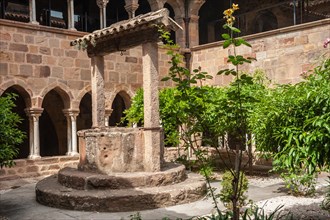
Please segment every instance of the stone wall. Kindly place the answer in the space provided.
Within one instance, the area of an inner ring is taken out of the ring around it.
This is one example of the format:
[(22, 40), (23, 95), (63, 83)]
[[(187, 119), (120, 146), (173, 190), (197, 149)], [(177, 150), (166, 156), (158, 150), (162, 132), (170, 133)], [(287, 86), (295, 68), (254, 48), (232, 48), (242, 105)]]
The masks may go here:
[[(31, 100), (30, 107), (41, 107), (44, 96), (52, 89), (57, 89), (62, 97), (65, 107), (70, 108), (79, 109), (79, 104), (83, 96), (91, 90), (90, 85), (90, 75), (91, 61), (88, 57), (86, 52), (82, 51), (70, 46), (70, 41), (82, 36), (86, 33), (17, 22), (0, 19), (0, 94), (9, 87), (15, 84), (21, 86), (28, 94)], [(140, 46), (127, 51), (119, 52), (105, 56), (105, 72), (106, 106), (111, 108), (112, 102), (118, 92), (125, 91), (131, 98), (136, 90), (142, 86), (142, 50)], [(160, 79), (167, 73), (168, 65), (168, 57), (165, 50), (160, 49), (159, 53), (160, 61)], [(169, 85), (169, 82), (160, 82), (161, 87)]]
[[(252, 48), (242, 46), (237, 49), (237, 54), (254, 57), (258, 60), (249, 65), (244, 66), (241, 70), (252, 72), (257, 69), (264, 70), (267, 76), (271, 79), (273, 84), (280, 83), (296, 83), (302, 80), (301, 75), (304, 71), (312, 69), (321, 59), (322, 54), (329, 53), (329, 49), (323, 48), (323, 43), (325, 39), (329, 37), (330, 29), (330, 19), (325, 19), (319, 21), (308, 23), (257, 34), (251, 35), (244, 37), (252, 46)], [(216, 73), (222, 69), (228, 68), (227, 59), (228, 55), (233, 54), (233, 48), (222, 49), (222, 41), (199, 46), (192, 48), (192, 68), (202, 67), (202, 70), (212, 74), (214, 78), (208, 83), (214, 85), (227, 85), (230, 81), (232, 77), (226, 76), (217, 76)]]
[(66, 167), (77, 167), (79, 161), (79, 157), (58, 156), (54, 157), (46, 157), (39, 159), (32, 160), (28, 159), (23, 159), (15, 160), (16, 165), (11, 168), (4, 168), (0, 169), (0, 180), (7, 180), (21, 178), (25, 178), (49, 175), (57, 173), (59, 169)]

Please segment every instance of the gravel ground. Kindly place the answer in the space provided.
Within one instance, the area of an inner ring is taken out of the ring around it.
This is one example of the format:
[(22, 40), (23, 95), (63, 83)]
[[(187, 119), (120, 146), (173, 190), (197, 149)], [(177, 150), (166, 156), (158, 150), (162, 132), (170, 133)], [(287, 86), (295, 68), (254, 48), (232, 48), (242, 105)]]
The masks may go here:
[(321, 209), (320, 205), (324, 198), (323, 196), (314, 198), (297, 197), (291, 196), (282, 196), (263, 201), (260, 201), (256, 203), (259, 207), (263, 207), (266, 213), (270, 213), (278, 207), (283, 205), (283, 207), (279, 213), (278, 219), (286, 219), (280, 216), (286, 216), (284, 215), (291, 212), (293, 219), (306, 220), (330, 220), (330, 214), (328, 211)]

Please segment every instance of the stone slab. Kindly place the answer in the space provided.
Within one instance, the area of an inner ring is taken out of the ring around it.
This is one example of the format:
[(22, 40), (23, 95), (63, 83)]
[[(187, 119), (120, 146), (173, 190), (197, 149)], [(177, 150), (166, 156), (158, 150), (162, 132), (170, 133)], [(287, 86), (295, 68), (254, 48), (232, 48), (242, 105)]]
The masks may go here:
[(144, 172), (122, 173), (114, 173), (110, 175), (106, 175), (93, 172), (82, 171), (72, 168), (65, 168), (59, 171), (58, 176), (58, 182), (63, 185), (72, 188), (81, 190), (96, 189), (125, 189), (139, 187), (143, 188), (150, 187), (163, 186), (181, 182), (187, 178), (184, 165), (177, 164), (173, 163), (166, 163), (162, 171), (158, 172)]
[(66, 187), (60, 184), (57, 180), (57, 176), (55, 175), (46, 178), (37, 183), (36, 188), (36, 198), (39, 203), (53, 207), (75, 210), (92, 211), (106, 212), (107, 211), (116, 212), (145, 210), (187, 203), (199, 200), (206, 194), (206, 185), (203, 177), (197, 174), (190, 173), (185, 181), (176, 184), (158, 187), (126, 189), (108, 190), (79, 190)]

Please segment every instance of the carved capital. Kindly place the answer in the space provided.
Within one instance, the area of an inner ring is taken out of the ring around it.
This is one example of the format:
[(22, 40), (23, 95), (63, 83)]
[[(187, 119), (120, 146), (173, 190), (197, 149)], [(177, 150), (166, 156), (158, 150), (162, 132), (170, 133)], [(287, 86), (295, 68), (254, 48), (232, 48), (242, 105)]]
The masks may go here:
[(109, 1), (110, 0), (96, 0), (96, 2), (99, 8), (101, 9), (106, 7)]
[(25, 112), (29, 118), (36, 120), (40, 117), (44, 109), (42, 108), (28, 108), (24, 109)]
[(65, 116), (69, 118), (73, 121), (75, 121), (77, 116), (79, 115), (79, 110), (73, 109), (66, 109), (62, 110)]

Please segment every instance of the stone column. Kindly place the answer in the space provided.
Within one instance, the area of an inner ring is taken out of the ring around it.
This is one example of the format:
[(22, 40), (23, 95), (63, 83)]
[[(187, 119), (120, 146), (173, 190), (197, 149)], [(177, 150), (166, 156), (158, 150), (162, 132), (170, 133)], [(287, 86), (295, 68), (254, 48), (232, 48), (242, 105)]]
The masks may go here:
[[(186, 28), (182, 30), (180, 29), (179, 29), (175, 32), (176, 36), (176, 42), (181, 48), (185, 48), (186, 46), (186, 41), (185, 36)], [(181, 16), (177, 16), (176, 15), (175, 20), (181, 27), (185, 27), (185, 18)]]
[(35, 0), (29, 0), (29, 11), (30, 19), (30, 23), (35, 24), (39, 24), (39, 22), (37, 22), (36, 17), (36, 7)]
[(67, 0), (68, 16), (68, 29), (71, 30), (76, 30), (74, 26), (74, 0)]
[(143, 77), (144, 99), (144, 132), (145, 150), (144, 161), (145, 171), (149, 172), (153, 172), (161, 170), (161, 140), (159, 118), (159, 109), (158, 86), (159, 79), (158, 70), (158, 45), (156, 41), (151, 43), (145, 43), (142, 45), (143, 53), (142, 63), (143, 65)]
[(113, 111), (113, 109), (105, 109), (105, 126), (108, 127), (109, 127), (109, 118), (111, 115)]
[(196, 46), (199, 45), (199, 31), (198, 33), (199, 27), (199, 23), (198, 25), (199, 20), (199, 16), (195, 15), (191, 15), (190, 18), (189, 29), (190, 43), (190, 47)]
[(63, 112), (67, 119), (67, 155), (72, 156), (78, 155), (77, 144), (77, 132), (76, 117), (78, 116), (79, 112), (79, 110), (65, 109)]
[(135, 11), (138, 9), (139, 5), (137, 0), (125, 0), (126, 4), (125, 5), (125, 9), (127, 12), (129, 16), (129, 20), (130, 19), (135, 17)]
[(39, 118), (42, 112), (43, 112), (43, 108), (32, 108), (28, 109), (25, 109), (25, 111), (27, 115), (29, 118), (29, 126), (30, 148), (30, 152), (28, 158), (31, 159), (35, 159), (40, 158), (40, 145), (39, 126)]
[(110, 0), (96, 0), (96, 2), (100, 10), (100, 29), (102, 29), (106, 27), (106, 7), (109, 1)]
[(100, 127), (104, 127), (105, 125), (105, 106), (104, 85), (104, 57), (102, 56), (96, 56), (91, 58), (91, 72), (92, 76), (91, 76), (92, 98), (92, 127), (95, 128)]

